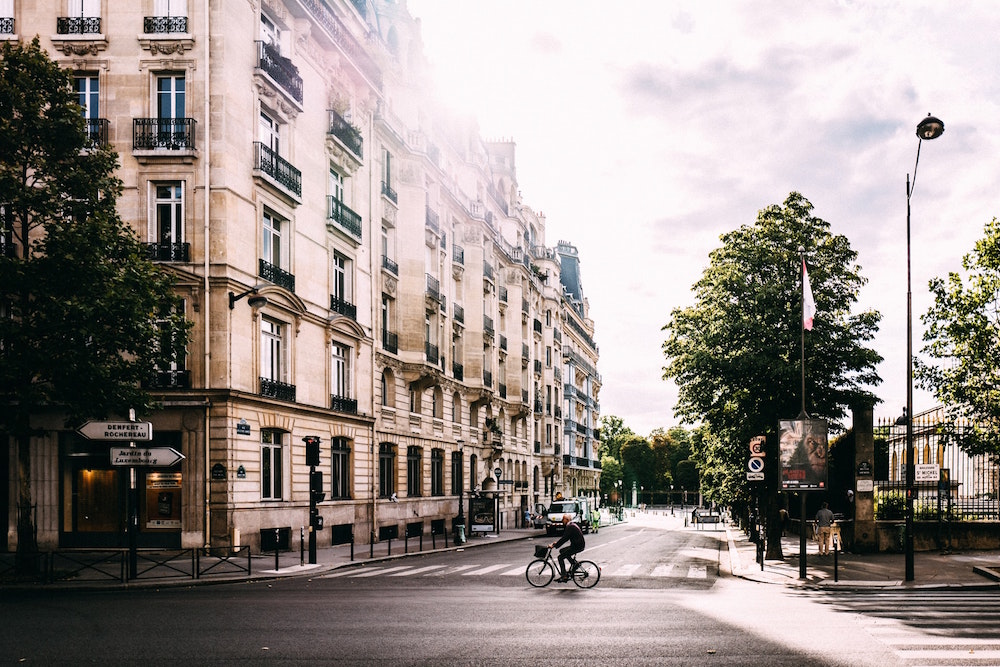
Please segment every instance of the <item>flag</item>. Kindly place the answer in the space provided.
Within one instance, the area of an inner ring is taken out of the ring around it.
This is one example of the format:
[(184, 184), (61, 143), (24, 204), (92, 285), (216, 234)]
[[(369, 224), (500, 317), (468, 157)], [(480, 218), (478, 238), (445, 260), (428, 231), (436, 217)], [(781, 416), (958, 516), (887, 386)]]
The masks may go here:
[(803, 258), (802, 266), (803, 286), (803, 321), (802, 325), (805, 330), (811, 330), (813, 326), (813, 320), (816, 310), (816, 308), (812, 292), (806, 265)]

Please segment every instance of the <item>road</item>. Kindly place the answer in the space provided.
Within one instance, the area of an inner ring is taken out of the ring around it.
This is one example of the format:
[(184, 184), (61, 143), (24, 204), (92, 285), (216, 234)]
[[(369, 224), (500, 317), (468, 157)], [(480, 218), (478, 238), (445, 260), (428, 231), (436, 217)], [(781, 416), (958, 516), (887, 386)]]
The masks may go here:
[(0, 603), (0, 660), (5, 663), (48, 664), (160, 664), (503, 665), (824, 665), (999, 664), (1000, 657), (1000, 603), (993, 595), (971, 592), (824, 593), (749, 582), (720, 575), (719, 557), (726, 557), (725, 531), (684, 529), (678, 521), (630, 523), (589, 536), (585, 556), (599, 563), (604, 571), (599, 585), (590, 591), (555, 583), (543, 590), (529, 587), (522, 573), (533, 552), (533, 542), (517, 541), (356, 566), (319, 576), (252, 583), (98, 593), (55, 591), (4, 597)]

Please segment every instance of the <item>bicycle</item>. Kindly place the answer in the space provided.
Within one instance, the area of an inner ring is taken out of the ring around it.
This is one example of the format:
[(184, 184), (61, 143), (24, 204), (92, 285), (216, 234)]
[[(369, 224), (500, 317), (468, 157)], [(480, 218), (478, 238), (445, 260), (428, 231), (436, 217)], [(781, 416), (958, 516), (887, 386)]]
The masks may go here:
[[(558, 570), (558, 566), (551, 554), (552, 549), (547, 546), (535, 545), (535, 559), (527, 566), (525, 574), (528, 582), (534, 587), (546, 587), (555, 577)], [(569, 578), (580, 588), (591, 588), (597, 584), (600, 579), (601, 574), (599, 566), (594, 562), (587, 560), (576, 560), (573, 556), (569, 556), (570, 564)]]

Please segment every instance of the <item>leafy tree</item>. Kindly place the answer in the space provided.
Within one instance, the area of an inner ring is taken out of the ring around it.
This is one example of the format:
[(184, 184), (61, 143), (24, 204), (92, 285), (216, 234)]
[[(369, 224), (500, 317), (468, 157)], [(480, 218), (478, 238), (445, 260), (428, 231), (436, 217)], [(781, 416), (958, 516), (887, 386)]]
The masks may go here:
[[(131, 407), (143, 413), (152, 408), (151, 398), (140, 384), (183, 354), (189, 328), (179, 311), (180, 299), (172, 292), (173, 279), (146, 259), (144, 247), (115, 211), (122, 183), (114, 176), (118, 158), (112, 149), (93, 145), (72, 91), (70, 74), (48, 58), (36, 39), (29, 45), (7, 42), (0, 46), (0, 234), (3, 251), (0, 255), (0, 430), (17, 443), (18, 507), (28, 509), (32, 506), (30, 440), (41, 433), (37, 418), (44, 414), (63, 414), (69, 426), (87, 419), (126, 414)], [(17, 526), (19, 566), (25, 568), (36, 550), (32, 511), (20, 511)]]
[[(863, 344), (872, 339), (880, 317), (875, 311), (850, 314), (864, 280), (846, 236), (831, 234), (829, 223), (812, 215), (812, 205), (800, 194), (792, 192), (781, 205), (772, 205), (759, 212), (756, 222), (722, 235), (722, 246), (711, 252), (709, 265), (694, 287), (695, 305), (674, 310), (666, 327), (664, 379), (674, 380), (680, 390), (676, 414), (687, 423), (707, 425), (711, 434), (698, 452), (703, 478), (719, 498), (737, 499), (746, 495), (745, 464), (749, 439), (760, 434), (768, 438), (765, 492), (770, 520), (769, 557), (781, 557), (776, 503), (778, 482), (777, 435), (778, 420), (799, 415), (804, 405), (813, 418), (827, 418), (836, 429), (849, 407), (857, 402), (877, 400), (865, 387), (880, 383), (875, 367), (882, 357)], [(813, 329), (805, 333), (806, 397), (801, 392), (800, 353), (803, 333), (800, 247), (804, 248), (817, 312)]]
[(610, 500), (611, 495), (617, 490), (617, 483), (623, 479), (623, 472), (621, 463), (617, 459), (605, 454), (601, 458), (600, 490), (603, 496), (607, 496)]
[(635, 436), (634, 432), (624, 424), (622, 418), (612, 415), (606, 415), (601, 418), (601, 430), (602, 452), (620, 460), (620, 452), (622, 445), (630, 439)]
[(942, 405), (946, 416), (945, 435), (970, 454), (1000, 454), (1000, 222), (995, 218), (985, 226), (985, 235), (975, 243), (974, 250), (963, 257), (962, 266), (967, 276), (967, 282), (958, 271), (949, 273), (947, 280), (936, 278), (929, 283), (935, 301), (922, 319), (926, 327), (923, 352), (939, 362), (936, 366), (916, 360), (915, 374), (922, 386), (931, 390)]

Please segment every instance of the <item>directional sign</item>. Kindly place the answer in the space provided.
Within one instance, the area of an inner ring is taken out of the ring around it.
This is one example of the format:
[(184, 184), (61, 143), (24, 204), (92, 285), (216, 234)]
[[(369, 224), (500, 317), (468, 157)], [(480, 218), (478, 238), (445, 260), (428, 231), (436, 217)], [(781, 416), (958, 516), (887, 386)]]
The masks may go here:
[(78, 433), (91, 440), (117, 441), (121, 442), (152, 441), (152, 424), (148, 422), (109, 422), (89, 421), (78, 429)]
[(762, 472), (764, 468), (764, 459), (755, 457), (748, 459), (747, 465), (748, 471), (753, 472)]
[(111, 464), (115, 466), (161, 467), (170, 467), (185, 458), (181, 453), (170, 447), (111, 447), (110, 452)]

